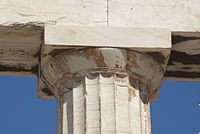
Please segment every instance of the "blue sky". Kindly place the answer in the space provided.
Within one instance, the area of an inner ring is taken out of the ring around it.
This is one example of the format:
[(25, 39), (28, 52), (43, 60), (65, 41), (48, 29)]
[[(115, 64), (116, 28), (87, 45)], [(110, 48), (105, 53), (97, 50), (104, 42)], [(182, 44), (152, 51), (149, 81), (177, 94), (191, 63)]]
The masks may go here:
[[(37, 79), (32, 77), (6, 77), (0, 76), (0, 134), (56, 134), (56, 101), (52, 100), (41, 100), (36, 98), (37, 84)], [(200, 104), (200, 82), (168, 82), (164, 81), (162, 86), (161, 91), (158, 102), (151, 104), (152, 131), (152, 134), (198, 134), (200, 131), (200, 107), (197, 105)]]

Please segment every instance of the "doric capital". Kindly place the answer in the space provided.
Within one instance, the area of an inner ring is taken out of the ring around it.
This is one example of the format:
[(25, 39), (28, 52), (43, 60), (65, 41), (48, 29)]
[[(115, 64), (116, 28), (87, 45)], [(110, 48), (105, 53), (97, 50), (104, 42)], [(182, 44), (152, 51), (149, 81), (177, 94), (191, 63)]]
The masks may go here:
[(49, 60), (43, 67), (41, 71), (41, 78), (44, 83), (49, 87), (52, 93), (57, 96), (64, 91), (59, 91), (65, 88), (72, 89), (74, 86), (74, 82), (84, 79), (85, 76), (100, 73), (98, 74), (106, 75), (111, 76), (109, 75), (115, 74), (122, 77), (128, 76), (130, 84), (134, 86), (135, 79), (136, 81), (137, 79), (140, 85), (145, 85), (149, 96), (151, 96), (161, 83), (164, 73), (164, 71), (162, 67), (159, 63), (149, 56), (133, 50), (117, 48), (85, 48), (81, 49), (69, 50), (54, 57)]
[(89, 74), (103, 74), (107, 75), (109, 74), (124, 75), (129, 77), (130, 84), (133, 84), (130, 79), (137, 79), (141, 83), (145, 84), (148, 95), (150, 101), (156, 101), (159, 91), (159, 90), (168, 61), (170, 52), (171, 44), (170, 31), (166, 29), (161, 29), (129, 28), (118, 28), (96, 27), (87, 27), (65, 26), (45, 26), (45, 40), (42, 49), (40, 69), (39, 76), (38, 97), (45, 99), (53, 99), (52, 96), (57, 97), (62, 94), (63, 87), (73, 88), (73, 82), (77, 80), (82, 79)]

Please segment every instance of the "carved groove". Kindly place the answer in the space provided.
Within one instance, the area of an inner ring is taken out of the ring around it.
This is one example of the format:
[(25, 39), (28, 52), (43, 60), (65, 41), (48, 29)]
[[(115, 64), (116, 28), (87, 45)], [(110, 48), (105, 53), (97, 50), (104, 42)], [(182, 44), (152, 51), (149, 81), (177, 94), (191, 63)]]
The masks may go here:
[(129, 83), (129, 79), (128, 76), (120, 76), (114, 75), (92, 74), (93, 75), (88, 75), (82, 80), (74, 83), (74, 86), (72, 90), (66, 89), (63, 95), (63, 108), (59, 114), (62, 114), (62, 133), (58, 134), (130, 134), (134, 133), (141, 134), (150, 134), (150, 131), (148, 109), (149, 108), (147, 103), (143, 101), (146, 96), (148, 99), (148, 93), (146, 90), (146, 85), (140, 84), (138, 80), (135, 80), (134, 84)]

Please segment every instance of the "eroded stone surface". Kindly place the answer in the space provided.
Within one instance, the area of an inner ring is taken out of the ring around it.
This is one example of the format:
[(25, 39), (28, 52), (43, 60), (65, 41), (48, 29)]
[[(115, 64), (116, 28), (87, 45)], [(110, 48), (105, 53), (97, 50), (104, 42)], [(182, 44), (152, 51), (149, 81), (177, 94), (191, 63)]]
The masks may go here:
[[(147, 84), (147, 88), (150, 96), (154, 93), (155, 90), (159, 90), (158, 87), (162, 81), (164, 70), (160, 64), (159, 64), (149, 56), (138, 52), (126, 49), (108, 48), (84, 48), (86, 49), (81, 49), (60, 54), (51, 59), (51, 60), (42, 66), (41, 75), (41, 79), (56, 96), (59, 94), (57, 90), (60, 90), (60, 86), (64, 86), (68, 88), (73, 87), (73, 81), (77, 80), (77, 76), (82, 76), (78, 78), (80, 78), (85, 76), (87, 72), (100, 73), (110, 73), (125, 74), (131, 77), (136, 78), (142, 82), (140, 84), (144, 83)], [(63, 84), (67, 82), (69, 84)]]

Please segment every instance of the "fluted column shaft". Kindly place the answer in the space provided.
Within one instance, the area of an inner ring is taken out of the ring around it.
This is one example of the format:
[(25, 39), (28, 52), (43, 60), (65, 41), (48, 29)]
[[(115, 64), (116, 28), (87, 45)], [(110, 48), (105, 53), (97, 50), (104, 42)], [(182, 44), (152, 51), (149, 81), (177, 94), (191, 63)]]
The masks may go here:
[(75, 82), (73, 89), (64, 89), (64, 92), (60, 102), (62, 106), (58, 105), (59, 107), (58, 113), (60, 118), (58, 118), (58, 124), (59, 124), (57, 129), (61, 129), (58, 134), (151, 134), (150, 123), (150, 118), (149, 105), (146, 101), (148, 94), (145, 90), (145, 85), (140, 83), (140, 81), (135, 78), (133, 86), (129, 81), (129, 77), (124, 75), (120, 76), (116, 74), (112, 74), (109, 76), (105, 76), (100, 73), (91, 75), (86, 75), (83, 79), (78, 82)]

